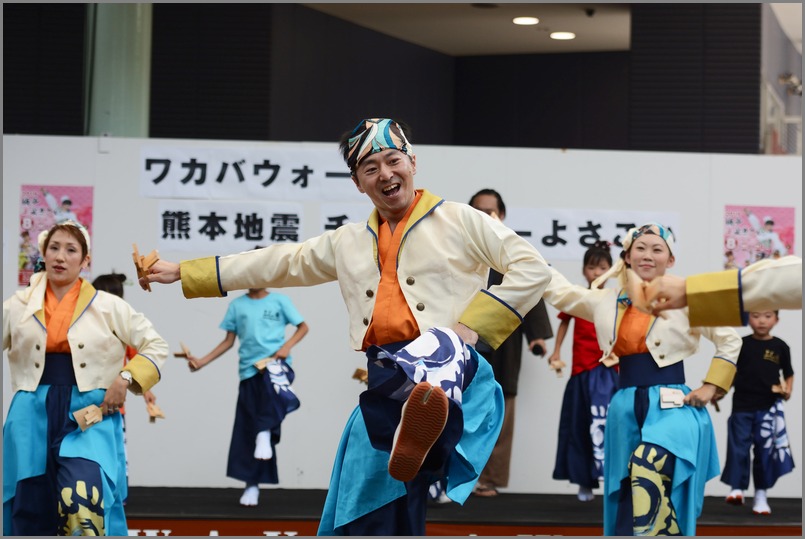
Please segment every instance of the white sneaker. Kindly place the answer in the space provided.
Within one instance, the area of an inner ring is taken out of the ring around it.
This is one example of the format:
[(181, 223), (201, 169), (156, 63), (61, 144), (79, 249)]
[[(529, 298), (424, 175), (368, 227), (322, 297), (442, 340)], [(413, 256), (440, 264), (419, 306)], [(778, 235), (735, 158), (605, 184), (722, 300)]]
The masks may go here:
[(240, 499), (240, 505), (245, 506), (257, 506), (259, 498), (259, 488), (255, 485), (247, 486), (243, 494)]
[(594, 495), (592, 489), (584, 487), (580, 487), (578, 492), (577, 497), (580, 501), (585, 502), (591, 501), (594, 499)]
[(770, 515), (771, 511), (770, 507), (768, 503), (765, 490), (756, 490), (754, 498), (753, 513), (757, 515)]

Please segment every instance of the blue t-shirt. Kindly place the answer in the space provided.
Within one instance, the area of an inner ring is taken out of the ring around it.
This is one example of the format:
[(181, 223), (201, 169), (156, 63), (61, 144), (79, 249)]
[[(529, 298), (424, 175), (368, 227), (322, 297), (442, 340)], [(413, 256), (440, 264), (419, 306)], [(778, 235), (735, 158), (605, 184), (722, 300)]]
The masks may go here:
[[(250, 378), (258, 372), (253, 364), (260, 359), (272, 356), (285, 344), (286, 325), (298, 326), (304, 319), (287, 296), (273, 292), (261, 299), (252, 299), (247, 294), (237, 298), (232, 301), (222, 322), (219, 327), (224, 330), (235, 333), (240, 341), (239, 353), (239, 379), (244, 380)], [(292, 360), (290, 356), (286, 360), (290, 365)]]

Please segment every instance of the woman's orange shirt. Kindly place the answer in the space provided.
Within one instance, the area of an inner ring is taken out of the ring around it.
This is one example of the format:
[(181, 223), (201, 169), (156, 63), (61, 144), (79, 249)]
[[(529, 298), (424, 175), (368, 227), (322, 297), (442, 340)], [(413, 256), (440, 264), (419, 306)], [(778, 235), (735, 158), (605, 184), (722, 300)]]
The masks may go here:
[(81, 279), (78, 279), (60, 302), (48, 283), (45, 296), (45, 320), (47, 332), (46, 353), (72, 353), (66, 336), (76, 308), (81, 286)]
[(617, 340), (613, 349), (614, 354), (620, 357), (641, 353), (645, 353), (649, 351), (645, 341), (649, 326), (651, 322), (652, 316), (637, 309), (630, 305), (625, 312), (619, 328)]

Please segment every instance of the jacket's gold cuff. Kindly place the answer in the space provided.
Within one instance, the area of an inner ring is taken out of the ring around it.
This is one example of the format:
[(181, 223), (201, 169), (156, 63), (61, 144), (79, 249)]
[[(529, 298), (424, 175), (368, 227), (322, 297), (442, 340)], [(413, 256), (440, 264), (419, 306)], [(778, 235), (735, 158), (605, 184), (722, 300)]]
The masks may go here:
[(734, 327), (743, 325), (743, 315), (741, 311), (741, 305), (738, 270), (730, 270), (689, 276), (686, 281), (686, 293), (689, 312), (689, 319), (691, 327), (716, 325)]
[(226, 295), (221, 286), (219, 276), (217, 258), (215, 256), (180, 262), (180, 271), (183, 294), (187, 299), (203, 297), (222, 297)]
[(713, 384), (727, 392), (732, 385), (736, 372), (736, 365), (722, 358), (714, 357), (704, 381)]
[(142, 355), (136, 354), (127, 364), (123, 369), (132, 373), (132, 381), (129, 389), (137, 395), (140, 395), (151, 389), (160, 379), (160, 373), (154, 362)]
[(493, 349), (497, 349), (522, 322), (518, 314), (492, 295), (480, 291), (473, 299), (470, 304), (461, 316), (459, 322), (476, 331), (483, 340)]

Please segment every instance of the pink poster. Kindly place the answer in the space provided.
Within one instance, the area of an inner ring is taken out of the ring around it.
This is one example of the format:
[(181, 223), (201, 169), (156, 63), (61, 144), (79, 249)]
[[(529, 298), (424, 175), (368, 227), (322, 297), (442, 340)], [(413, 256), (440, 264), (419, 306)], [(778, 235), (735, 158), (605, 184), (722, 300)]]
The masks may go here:
[(765, 258), (776, 258), (794, 253), (795, 207), (746, 206), (725, 206), (724, 254), (724, 269), (739, 268)]
[[(37, 243), (39, 233), (44, 230), (49, 230), (54, 224), (68, 220), (73, 220), (85, 226), (92, 240), (93, 187), (81, 186), (63, 186), (23, 185), (21, 192), (20, 219), (20, 240), (18, 285), (24, 286), (28, 284), (40, 254)], [(88, 269), (82, 277), (89, 278)]]

